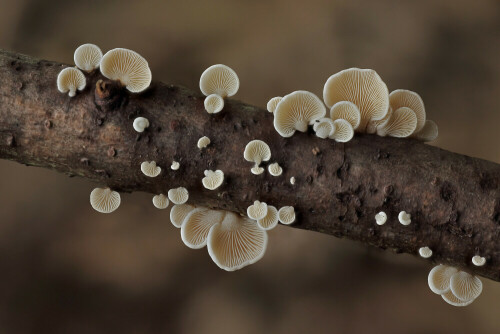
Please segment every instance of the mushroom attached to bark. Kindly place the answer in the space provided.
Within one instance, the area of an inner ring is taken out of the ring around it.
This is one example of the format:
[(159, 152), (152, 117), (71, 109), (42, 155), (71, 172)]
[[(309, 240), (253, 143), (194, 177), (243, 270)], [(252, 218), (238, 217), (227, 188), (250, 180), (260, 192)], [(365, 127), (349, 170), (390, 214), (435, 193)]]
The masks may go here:
[(225, 211), (212, 210), (205, 208), (196, 208), (189, 213), (184, 220), (181, 226), (181, 237), (186, 246), (195, 249), (203, 248), (207, 243), (207, 238), (211, 227), (221, 222), (225, 215)]
[(269, 165), (268, 168), (269, 173), (273, 176), (279, 176), (281, 175), (283, 171), (281, 165), (280, 167), (278, 163), (273, 163)]
[(431, 257), (433, 253), (431, 249), (428, 247), (427, 246), (419, 248), (419, 255), (423, 258), (427, 258)]
[(407, 226), (405, 225), (409, 225), (411, 222), (411, 216), (410, 214), (405, 212), (406, 211), (401, 211), (398, 216), (398, 219), (401, 224)]
[(184, 220), (190, 212), (194, 210), (195, 206), (187, 204), (181, 204), (179, 205), (174, 205), (171, 210), (170, 213), (170, 220), (173, 225), (178, 228), (180, 228)]
[(457, 298), (452, 292), (453, 291), (448, 291), (448, 292), (441, 294), (442, 299), (449, 304), (453, 306), (462, 307), (470, 305), (474, 300), (475, 299), (472, 299), (468, 301), (463, 301)]
[[(226, 65), (218, 64), (216, 65), (212, 65), (203, 72), (200, 78), (200, 89), (207, 98), (205, 100), (205, 105), (207, 112), (212, 113), (220, 112), (224, 105), (224, 98), (232, 96), (236, 94), (239, 88), (239, 79), (235, 71)], [(217, 95), (217, 97), (212, 95)]]
[(483, 266), (486, 262), (486, 258), (478, 255), (472, 257), (472, 263), (476, 266)]
[(133, 122), (133, 126), (134, 130), (140, 133), (144, 132), (145, 129), (149, 127), (150, 124), (147, 118), (141, 117), (136, 117)]
[(331, 108), (330, 113), (330, 117), (332, 120), (343, 119), (349, 122), (352, 126), (355, 131), (359, 127), (361, 120), (361, 114), (358, 107), (354, 103), (347, 101), (341, 101), (334, 104)]
[(76, 90), (81, 91), (85, 88), (86, 84), (86, 79), (83, 73), (79, 69), (71, 67), (72, 68), (66, 68), (61, 71), (58, 75), (57, 80), (57, 84), (58, 90), (62, 93), (68, 93), (69, 97), (74, 97), (76, 94)]
[(415, 113), (409, 108), (405, 107), (401, 107), (393, 112), (391, 116), (388, 120), (381, 124), (377, 126), (376, 131), (377, 135), (382, 136), (388, 136), (402, 138), (408, 137), (414, 133), (417, 123), (417, 119)]
[(278, 104), (274, 112), (274, 127), (281, 136), (286, 137), (291, 137), (296, 131), (305, 132), (310, 124), (311, 126), (317, 120), (324, 117), (326, 113), (326, 108), (320, 99), (313, 93), (306, 91), (296, 91), (285, 96)]
[(103, 54), (100, 48), (93, 44), (84, 44), (80, 46), (75, 50), (74, 57), (74, 61), (77, 67), (83, 70), (83, 71), (90, 72), (98, 68), (100, 64)]
[(460, 300), (465, 302), (476, 299), (480, 295), (482, 291), (482, 282), (478, 277), (463, 271), (459, 271), (451, 276), (450, 281), (450, 288), (452, 293)]
[(207, 136), (200, 137), (197, 143), (197, 147), (200, 149), (202, 149), (206, 147), (210, 144), (211, 141), (210, 140)]
[(377, 127), (382, 124), (383, 124), (387, 121), (392, 117), (393, 109), (389, 107), (389, 109), (386, 115), (382, 120), (370, 121), (368, 123), (366, 127), (365, 132), (369, 134), (375, 134), (377, 131)]
[(222, 97), (216, 94), (211, 94), (205, 98), (204, 103), (205, 110), (210, 114), (218, 113), (219, 112), (223, 109), (224, 105), (224, 101)]
[(173, 161), (171, 165), (171, 169), (174, 170), (178, 170), (180, 167), (180, 163), (176, 161)]
[(385, 212), (381, 211), (375, 215), (376, 224), (379, 225), (384, 225), (386, 223), (387, 219), (387, 214)]
[(119, 192), (113, 191), (109, 188), (95, 188), (90, 195), (90, 203), (93, 209), (101, 213), (110, 213), (114, 211), (119, 207), (121, 202), (121, 198)]
[(260, 140), (251, 140), (246, 146), (244, 152), (244, 156), (245, 160), (256, 163), (255, 164), (251, 171), (253, 174), (258, 175), (264, 172), (264, 168), (260, 167), (259, 166), (262, 161), (268, 161), (271, 157), (271, 151), (268, 145), (264, 142)]
[(434, 121), (430, 120), (426, 120), (426, 121), (423, 128), (418, 132), (413, 135), (414, 138), (424, 141), (431, 141), (435, 140), (438, 136), (438, 127), (436, 123)]
[(270, 205), (269, 204), (267, 208), (268, 208), (266, 216), (264, 218), (257, 220), (257, 223), (259, 227), (263, 230), (270, 230), (277, 226), (278, 222), (279, 222), (278, 215), (278, 211), (276, 207)]
[(152, 76), (148, 63), (143, 57), (136, 52), (131, 50), (121, 48), (117, 48), (107, 52), (103, 57), (100, 64), (101, 73), (107, 78), (113, 80), (117, 80), (131, 92), (136, 93), (141, 92), (148, 88), (151, 82)]
[(279, 97), (274, 97), (269, 100), (266, 106), (268, 111), (273, 114), (278, 104), (282, 99), (284, 97), (281, 97), (277, 96)]
[(440, 265), (436, 266), (429, 272), (428, 279), (428, 284), (433, 293), (442, 294), (450, 291), (450, 282), (451, 276), (457, 272), (456, 268), (444, 265)]
[(423, 128), (426, 121), (426, 116), (425, 107), (422, 98), (416, 93), (412, 91), (402, 89), (398, 89), (390, 93), (389, 98), (390, 107), (394, 110), (397, 110), (403, 107), (406, 107), (410, 109), (415, 113), (416, 119), (416, 126), (414, 132), (417, 133)]
[(163, 194), (158, 194), (160, 195), (155, 195), (152, 200), (154, 206), (159, 209), (165, 209), (168, 207), (169, 203), (168, 197)]
[(296, 178), (292, 176), (289, 181), (290, 181), (290, 184), (293, 185), (296, 183)]
[(161, 167), (157, 166), (155, 161), (149, 161), (151, 162), (145, 161), (141, 163), (141, 170), (143, 173), (145, 175), (149, 177), (155, 177), (159, 175), (161, 171)]
[(265, 202), (261, 202), (257, 200), (258, 201), (255, 201), (253, 205), (249, 206), (247, 209), (247, 213), (248, 217), (254, 220), (264, 219), (268, 212), (268, 206)]
[(294, 207), (290, 206), (285, 206), (281, 208), (280, 208), (278, 212), (278, 217), (279, 221), (283, 224), (288, 225), (292, 224), (295, 220), (296, 216), (295, 214)]
[(316, 120), (314, 124), (313, 125), (313, 129), (315, 132), (316, 136), (323, 139), (328, 138), (333, 136), (335, 132), (335, 125), (333, 120), (329, 118), (323, 118)]
[(170, 189), (168, 192), (168, 197), (172, 203), (177, 204), (177, 205), (186, 203), (189, 197), (189, 193), (187, 189), (183, 187), (179, 187), (174, 189)]
[(351, 140), (353, 138), (354, 134), (354, 130), (351, 124), (351, 123), (346, 120), (342, 119), (338, 119), (333, 122), (335, 129), (334, 134), (329, 137), (333, 139), (338, 142), (347, 142)]
[(205, 177), (202, 180), (203, 186), (207, 189), (211, 190), (215, 190), (217, 188), (223, 183), (224, 179), (224, 173), (220, 170), (213, 171), (211, 170), (205, 170), (204, 173)]

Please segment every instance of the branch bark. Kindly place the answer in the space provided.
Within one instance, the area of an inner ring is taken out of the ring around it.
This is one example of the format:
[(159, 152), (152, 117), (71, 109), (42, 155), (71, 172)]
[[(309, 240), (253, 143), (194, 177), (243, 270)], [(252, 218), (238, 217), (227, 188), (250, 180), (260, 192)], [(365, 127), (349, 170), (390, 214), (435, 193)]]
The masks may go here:
[[(204, 111), (203, 96), (185, 88), (156, 82), (143, 94), (131, 94), (96, 72), (87, 76), (87, 88), (72, 98), (58, 92), (56, 85), (57, 74), (65, 65), (0, 50), (0, 157), (28, 165), (48, 168), (73, 176), (81, 176), (121, 192), (143, 191), (155, 194), (166, 193), (168, 189), (184, 185), (190, 192), (190, 203), (243, 213), (257, 199), (279, 207), (292, 204), (297, 211), (297, 221), (294, 227), (347, 238), (399, 253), (418, 254), (419, 247), (428, 246), (434, 251), (430, 261), (452, 265), (500, 282), (500, 165), (490, 162), (453, 153), (410, 139), (383, 138), (372, 135), (357, 134), (353, 140), (345, 144), (319, 139), (312, 133), (298, 133), (287, 139), (280, 137), (274, 129), (271, 114), (264, 110), (233, 100), (228, 100), (221, 114), (210, 115)], [(269, 144), (272, 152), (271, 162), (278, 161), (284, 170), (282, 177), (274, 177), (267, 173), (257, 176), (250, 173), (251, 164), (243, 159), (244, 146), (252, 139), (260, 139)], [(205, 169), (222, 169), (226, 177), (224, 184), (215, 191), (204, 190), (201, 181)], [(158, 178), (146, 178), (140, 171), (140, 163), (146, 160), (155, 160), (164, 169)], [(151, 125), (143, 134), (137, 134), (132, 127), (132, 120), (139, 115), (148, 118)], [(412, 214), (412, 223), (408, 226), (401, 225), (396, 216), (403, 210)], [(385, 225), (379, 226), (374, 223), (374, 214), (384, 210), (389, 218)], [(204, 150), (197, 149), (197, 139), (207, 135), (213, 142)], [(475, 255), (485, 256), (488, 262), (482, 267), (473, 266), (470, 259)], [(181, 169), (173, 172), (169, 167), (173, 160), (180, 162)], [(294, 186), (288, 181), (293, 175), (297, 181)]]

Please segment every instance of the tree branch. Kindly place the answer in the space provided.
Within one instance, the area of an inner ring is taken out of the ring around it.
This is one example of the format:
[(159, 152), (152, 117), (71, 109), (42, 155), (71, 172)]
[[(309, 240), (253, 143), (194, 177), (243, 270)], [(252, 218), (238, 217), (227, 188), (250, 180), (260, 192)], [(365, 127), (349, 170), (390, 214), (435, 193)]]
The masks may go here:
[[(433, 251), (432, 261), (456, 266), (500, 282), (500, 165), (490, 162), (453, 153), (410, 139), (398, 139), (359, 134), (349, 143), (343, 144), (317, 138), (313, 133), (298, 133), (287, 140), (274, 131), (272, 113), (229, 99), (221, 113), (210, 116), (204, 109), (202, 96), (185, 88), (156, 82), (143, 94), (130, 94), (96, 72), (87, 76), (87, 88), (72, 98), (58, 92), (56, 85), (57, 74), (65, 65), (0, 50), (0, 158), (12, 160), (28, 165), (48, 168), (73, 176), (81, 176), (120, 191), (144, 191), (156, 194), (165, 193), (171, 188), (185, 186), (190, 192), (190, 203), (244, 213), (254, 200), (261, 200), (277, 207), (293, 205), (297, 213), (297, 221), (294, 227), (344, 237), (384, 249), (414, 254), (423, 246), (429, 246)], [(267, 172), (257, 176), (250, 173), (251, 164), (243, 159), (244, 146), (252, 139), (260, 139), (269, 144), (272, 152), (271, 162), (278, 162), (285, 169), (281, 177), (273, 177)], [(205, 169), (221, 169), (226, 177), (224, 184), (215, 191), (204, 190), (201, 181)], [(164, 170), (156, 179), (147, 178), (140, 172), (140, 163), (154, 159)], [(132, 120), (139, 115), (149, 118), (151, 126), (140, 135), (132, 128)], [(412, 223), (408, 226), (401, 225), (396, 216), (403, 210), (412, 214)], [(374, 214), (384, 210), (389, 218), (384, 226), (375, 225)], [(486, 256), (487, 262), (484, 267), (474, 267), (470, 261), (474, 255)], [(197, 149), (197, 139), (207, 135), (213, 142), (204, 150)], [(173, 160), (180, 162), (182, 168), (173, 172), (169, 167)], [(288, 181), (293, 175), (297, 181), (294, 186)]]

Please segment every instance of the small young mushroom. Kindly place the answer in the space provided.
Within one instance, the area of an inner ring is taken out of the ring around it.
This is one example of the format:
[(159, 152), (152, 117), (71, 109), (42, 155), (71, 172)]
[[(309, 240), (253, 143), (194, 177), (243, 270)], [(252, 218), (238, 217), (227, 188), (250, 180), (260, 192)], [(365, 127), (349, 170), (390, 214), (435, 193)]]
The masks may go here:
[(109, 188), (95, 188), (90, 195), (90, 203), (93, 209), (101, 213), (110, 213), (114, 211), (119, 207), (121, 202), (121, 198), (119, 192), (113, 191)]
[(189, 193), (187, 189), (183, 187), (179, 187), (174, 189), (170, 189), (168, 192), (168, 197), (172, 203), (177, 204), (177, 205), (186, 203), (189, 197)]
[(269, 173), (273, 176), (279, 176), (281, 175), (283, 171), (281, 165), (280, 167), (278, 163), (273, 163), (269, 165), (268, 168)]
[(143, 173), (145, 175), (149, 177), (155, 177), (159, 175), (161, 171), (161, 167), (157, 166), (155, 161), (149, 161), (151, 162), (145, 161), (141, 163), (141, 170)]
[(213, 171), (211, 170), (205, 170), (204, 173), (205, 177), (202, 180), (203, 186), (207, 189), (211, 190), (215, 190), (217, 188), (223, 183), (224, 179), (224, 173), (220, 170)]
[(86, 72), (90, 72), (98, 68), (100, 64), (103, 54), (100, 48), (93, 44), (83, 44), (76, 49), (74, 53), (74, 61), (77, 67)]
[(264, 168), (260, 167), (259, 166), (262, 161), (268, 161), (271, 157), (271, 151), (268, 145), (264, 142), (260, 140), (251, 140), (246, 146), (244, 152), (244, 156), (245, 160), (256, 163), (251, 170), (252, 173), (256, 175), (262, 174), (264, 172)]
[(351, 140), (353, 138), (354, 134), (354, 130), (351, 124), (351, 123), (346, 120), (342, 119), (338, 119), (334, 121), (333, 120), (334, 127), (335, 125), (335, 129), (334, 133), (329, 138), (333, 139), (338, 142), (347, 142)]
[(433, 253), (431, 249), (428, 247), (427, 246), (419, 248), (419, 255), (423, 258), (427, 258), (431, 257)]
[(168, 207), (169, 203), (168, 197), (163, 194), (158, 194), (160, 195), (155, 195), (152, 200), (154, 206), (159, 209), (165, 209)]
[(470, 305), (474, 300), (475, 299), (472, 299), (468, 301), (463, 301), (459, 299), (454, 295), (452, 291), (449, 291), (442, 294), (441, 295), (442, 299), (447, 303), (453, 306), (462, 307)]
[(398, 219), (401, 224), (407, 226), (405, 225), (409, 225), (411, 222), (411, 216), (410, 214), (405, 212), (406, 211), (401, 211), (398, 216)]
[(269, 100), (266, 106), (267, 110), (271, 113), (275, 113), (274, 112), (278, 104), (282, 99), (284, 97), (281, 97), (277, 96), (279, 97), (274, 97)]
[(351, 123), (353, 129), (355, 130), (359, 127), (361, 120), (361, 114), (358, 107), (354, 103), (347, 101), (339, 101), (332, 106), (330, 110), (330, 117), (332, 120), (343, 119)]
[(121, 48), (117, 48), (107, 52), (103, 57), (100, 64), (101, 73), (107, 78), (113, 80), (117, 80), (131, 92), (136, 93), (141, 92), (148, 88), (151, 82), (152, 76), (148, 63), (141, 55), (131, 50)]
[(197, 146), (200, 150), (206, 147), (210, 144), (211, 141), (210, 140), (207, 136), (200, 137), (197, 143)]
[(480, 295), (482, 291), (482, 282), (478, 277), (463, 271), (458, 272), (453, 274), (450, 279), (450, 288), (452, 293), (460, 300), (465, 302), (476, 299)]
[(247, 213), (248, 217), (254, 220), (264, 219), (267, 214), (268, 210), (268, 206), (265, 202), (261, 202), (257, 200), (256, 200), (253, 205), (249, 206), (247, 209)]
[(408, 137), (413, 134), (417, 125), (417, 118), (414, 112), (409, 108), (405, 107), (401, 107), (393, 112), (391, 116), (388, 120), (381, 124), (377, 126), (376, 131), (377, 135), (382, 136), (389, 136), (393, 137), (402, 138)]
[(366, 127), (365, 132), (369, 134), (375, 134), (377, 131), (377, 127), (382, 124), (383, 124), (387, 121), (392, 117), (393, 109), (389, 107), (389, 109), (386, 115), (383, 119), (379, 120), (375, 120), (369, 121)]
[(148, 119), (143, 117), (136, 117), (133, 122), (133, 126), (134, 130), (140, 133), (144, 132), (145, 129), (149, 127), (150, 124)]
[(444, 265), (440, 265), (436, 266), (429, 272), (428, 279), (428, 284), (432, 292), (436, 294), (442, 294), (448, 292), (450, 289), (450, 280), (452, 275), (458, 272), (456, 268)]
[(296, 178), (293, 176), (292, 176), (289, 181), (290, 181), (290, 184), (293, 185), (296, 183)]
[(210, 94), (205, 98), (204, 103), (205, 110), (210, 114), (218, 113), (219, 112), (223, 109), (224, 105), (224, 99), (220, 96), (216, 94)]
[(264, 218), (257, 220), (257, 223), (259, 227), (263, 230), (270, 230), (276, 227), (279, 221), (278, 216), (278, 211), (276, 207), (269, 205), (267, 206), (268, 210), (266, 215)]
[(72, 68), (66, 68), (61, 71), (58, 75), (57, 80), (57, 84), (58, 90), (62, 93), (70, 92), (67, 94), (71, 97), (75, 96), (77, 90), (81, 91), (85, 88), (86, 84), (86, 79), (83, 73), (79, 69), (71, 67)]
[(484, 257), (478, 256), (480, 255), (476, 255), (472, 257), (472, 263), (476, 266), (483, 266), (486, 262), (486, 258)]
[(174, 170), (178, 170), (180, 167), (180, 163), (176, 161), (173, 161), (171, 165), (171, 169)]
[(173, 225), (178, 228), (180, 228), (184, 220), (190, 212), (194, 210), (195, 206), (187, 204), (181, 204), (179, 205), (174, 205), (171, 210), (170, 213), (170, 220)]
[(379, 225), (384, 225), (386, 223), (387, 219), (387, 214), (385, 212), (381, 211), (375, 215), (376, 224)]
[(389, 94), (389, 99), (390, 107), (394, 110), (398, 110), (399, 108), (406, 107), (410, 109), (415, 113), (416, 119), (416, 127), (414, 131), (416, 133), (420, 131), (423, 128), (426, 121), (426, 116), (425, 107), (422, 98), (416, 93), (412, 91), (408, 90), (401, 89), (397, 89)]
[(437, 125), (434, 121), (430, 120), (426, 120), (426, 121), (423, 128), (418, 132), (414, 133), (413, 137), (419, 140), (426, 141), (431, 141), (435, 140), (438, 136), (438, 127)]
[[(235, 71), (226, 65), (218, 64), (216, 65), (212, 65), (203, 72), (200, 78), (200, 89), (204, 95), (211, 99), (213, 101), (207, 102), (205, 98), (205, 108), (208, 104), (209, 109), (205, 109), (210, 113), (220, 112), (224, 105), (224, 98), (232, 96), (236, 94), (239, 88), (239, 79)], [(220, 99), (213, 96), (214, 94), (219, 96)]]
[(322, 118), (317, 120), (316, 120), (314, 124), (313, 125), (313, 129), (315, 132), (316, 136), (323, 139), (328, 138), (334, 135), (336, 128), (333, 120), (329, 118)]
[(215, 225), (221, 222), (225, 215), (225, 211), (211, 210), (207, 208), (196, 208), (189, 213), (184, 220), (181, 226), (181, 238), (185, 245), (196, 250), (207, 245), (207, 239), (210, 229)]
[(288, 225), (292, 224), (295, 220), (296, 216), (295, 214), (294, 207), (290, 206), (285, 206), (281, 208), (280, 208), (278, 212), (278, 217), (279, 221), (283, 224)]

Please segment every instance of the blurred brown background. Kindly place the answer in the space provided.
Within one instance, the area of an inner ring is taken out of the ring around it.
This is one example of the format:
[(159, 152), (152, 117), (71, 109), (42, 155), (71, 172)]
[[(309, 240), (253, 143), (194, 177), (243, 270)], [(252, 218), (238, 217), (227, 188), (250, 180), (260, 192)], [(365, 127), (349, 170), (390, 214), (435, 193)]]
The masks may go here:
[[(169, 222), (168, 213), (154, 208), (149, 194), (123, 194), (121, 208), (112, 215), (97, 214), (89, 205), (88, 196), (94, 184), (47, 171), (0, 160), (0, 323), (0, 333), (386, 333), (500, 333), (500, 284), (485, 280), (483, 294), (468, 308), (452, 308), (429, 290), (426, 277), (431, 266), (412, 256), (387, 253), (325, 235), (280, 227), (271, 232), (267, 254), (260, 262), (235, 273), (223, 272), (211, 262), (206, 250), (193, 251), (183, 245), (179, 232)], [(242, 83), (237, 98), (263, 107), (269, 98), (299, 89), (307, 89), (320, 95), (327, 76), (352, 66), (376, 69), (390, 89), (403, 88), (417, 91), (423, 97), (429, 117), (439, 123), (440, 138), (432, 144), (457, 152), (500, 162), (499, 102), (500, 88), (500, 2), (455, 0), (385, 1), (312, 0), (304, 1), (60, 1), (0, 0), (0, 47), (39, 57), (71, 63), (74, 49), (84, 42), (96, 43), (105, 51), (119, 46), (136, 50), (149, 60), (154, 79), (198, 89), (199, 76), (210, 64), (225, 63), (236, 70)]]

